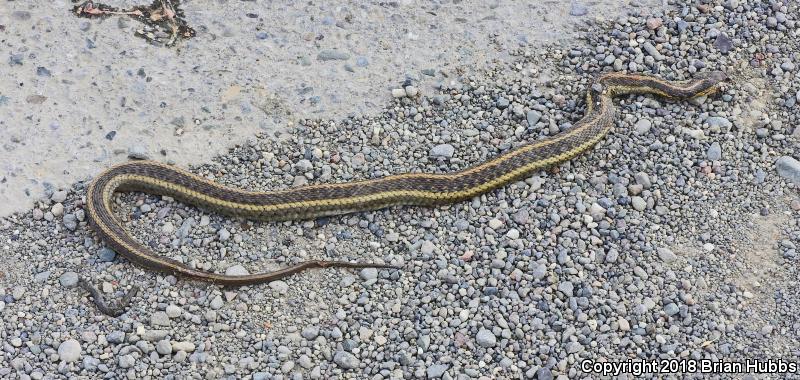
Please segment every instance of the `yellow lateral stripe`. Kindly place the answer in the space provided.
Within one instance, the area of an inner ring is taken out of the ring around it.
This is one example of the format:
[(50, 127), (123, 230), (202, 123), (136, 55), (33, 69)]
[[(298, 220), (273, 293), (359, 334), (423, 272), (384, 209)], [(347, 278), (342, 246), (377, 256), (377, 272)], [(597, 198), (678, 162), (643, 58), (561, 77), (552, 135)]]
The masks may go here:
[[(516, 169), (466, 190), (450, 192), (439, 192), (419, 190), (393, 190), (340, 199), (326, 199), (292, 202), (270, 205), (258, 205), (246, 203), (228, 201), (167, 181), (144, 175), (125, 174), (118, 177), (119, 182), (134, 181), (165, 189), (170, 192), (183, 195), (188, 198), (196, 199), (205, 204), (230, 210), (244, 210), (259, 213), (268, 213), (301, 208), (318, 208), (328, 206), (339, 206), (343, 208), (351, 207), (361, 203), (368, 203), (387, 198), (401, 198), (435, 200), (462, 198), (468, 198), (488, 191), (499, 186), (524, 173), (561, 162), (585, 150), (596, 143), (603, 136), (600, 134), (569, 151), (541, 160), (529, 163)], [(331, 187), (346, 186), (346, 184), (332, 184)], [(254, 192), (250, 194), (270, 194)]]
[[(573, 129), (564, 133), (542, 140), (533, 142), (530, 144), (496, 157), (490, 159), (480, 164), (455, 173), (407, 173), (397, 174), (381, 178), (345, 183), (317, 184), (304, 186), (304, 188), (330, 188), (340, 186), (349, 186), (356, 183), (369, 181), (378, 182), (387, 180), (391, 178), (392, 180), (422, 178), (439, 178), (449, 176), (456, 178), (466, 176), (479, 171), (484, 170), (501, 162), (529, 152), (532, 150), (550, 145), (559, 142), (575, 133), (581, 132), (581, 129)], [(149, 165), (157, 165), (173, 171), (178, 171), (198, 181), (220, 188), (224, 187), (217, 183), (200, 176), (193, 173), (187, 172), (169, 165), (153, 162), (148, 162)], [(262, 194), (262, 192), (257, 192), (231, 188), (225, 188), (228, 191), (234, 191), (251, 195)], [(283, 194), (297, 191), (298, 187), (285, 189), (275, 190), (270, 192), (276, 194)], [(123, 163), (118, 166), (122, 166), (130, 163)]]

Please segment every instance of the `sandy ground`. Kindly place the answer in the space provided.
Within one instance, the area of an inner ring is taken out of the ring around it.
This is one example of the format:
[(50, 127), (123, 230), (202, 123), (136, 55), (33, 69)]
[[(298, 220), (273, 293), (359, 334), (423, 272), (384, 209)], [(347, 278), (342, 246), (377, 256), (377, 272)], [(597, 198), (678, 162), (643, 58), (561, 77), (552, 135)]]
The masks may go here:
[[(131, 150), (158, 160), (184, 165), (197, 164), (261, 131), (277, 130), (303, 117), (338, 118), (354, 113), (371, 113), (381, 108), (391, 96), (390, 90), (409, 82), (426, 92), (458, 71), (485, 67), (518, 44), (540, 44), (578, 37), (584, 21), (615, 18), (626, 8), (661, 5), (661, 1), (596, 1), (579, 3), (566, 1), (422, 1), (370, 2), (336, 0), (321, 2), (194, 0), (182, 4), (187, 21), (197, 32), (197, 37), (180, 42), (174, 49), (152, 45), (133, 34), (143, 24), (121, 16), (90, 20), (74, 17), (69, 0), (3, 1), (0, 7), (0, 44), (4, 53), (0, 61), (0, 217), (29, 207), (48, 192), (95, 175), (104, 168), (127, 159)], [(131, 1), (110, 0), (105, 3), (120, 7), (146, 4)]]

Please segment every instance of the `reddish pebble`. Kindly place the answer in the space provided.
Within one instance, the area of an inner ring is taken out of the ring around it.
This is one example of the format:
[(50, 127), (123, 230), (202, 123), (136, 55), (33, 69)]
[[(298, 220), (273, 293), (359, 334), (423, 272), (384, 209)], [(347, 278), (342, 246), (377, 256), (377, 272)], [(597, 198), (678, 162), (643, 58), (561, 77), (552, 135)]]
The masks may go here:
[(651, 30), (653, 30), (657, 29), (663, 25), (663, 22), (661, 18), (651, 18), (646, 21), (646, 23), (647, 27)]
[(471, 250), (467, 250), (467, 251), (463, 253), (460, 257), (462, 260), (466, 261), (470, 261), (474, 254), (475, 253)]

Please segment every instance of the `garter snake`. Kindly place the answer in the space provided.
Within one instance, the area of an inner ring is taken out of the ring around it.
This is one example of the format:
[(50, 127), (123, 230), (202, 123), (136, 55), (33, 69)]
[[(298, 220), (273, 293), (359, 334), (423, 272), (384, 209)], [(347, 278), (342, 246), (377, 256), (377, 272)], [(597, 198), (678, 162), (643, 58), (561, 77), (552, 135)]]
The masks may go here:
[(194, 269), (182, 263), (159, 255), (132, 237), (112, 212), (112, 195), (119, 191), (138, 191), (169, 196), (181, 201), (228, 215), (270, 221), (305, 219), (404, 205), (430, 206), (460, 202), (526, 177), (539, 170), (568, 160), (590, 149), (607, 134), (614, 124), (613, 97), (628, 94), (650, 94), (673, 100), (687, 99), (717, 92), (727, 77), (723, 72), (698, 73), (694, 79), (682, 82), (670, 82), (650, 76), (612, 73), (599, 76), (587, 92), (585, 116), (571, 129), (556, 135), (529, 143), (467, 169), (445, 174), (399, 174), (376, 179), (334, 184), (319, 184), (265, 192), (252, 192), (223, 186), (183, 170), (153, 161), (133, 161), (114, 166), (97, 176), (87, 188), (86, 206), (91, 225), (101, 238), (117, 252), (144, 268), (224, 285), (242, 285), (273, 281), (312, 267), (391, 267), (383, 264), (357, 263), (335, 261), (306, 261), (277, 271), (243, 275), (226, 275)]

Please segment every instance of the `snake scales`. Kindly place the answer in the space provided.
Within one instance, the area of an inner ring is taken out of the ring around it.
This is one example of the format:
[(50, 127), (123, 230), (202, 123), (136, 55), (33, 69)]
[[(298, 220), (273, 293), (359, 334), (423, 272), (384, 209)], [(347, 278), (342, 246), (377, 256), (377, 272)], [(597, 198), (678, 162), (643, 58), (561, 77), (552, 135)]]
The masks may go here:
[(416, 205), (429, 206), (453, 203), (468, 199), (526, 177), (539, 170), (568, 160), (590, 149), (607, 134), (614, 124), (613, 97), (628, 94), (651, 94), (673, 100), (687, 99), (717, 92), (727, 78), (723, 72), (709, 72), (696, 75), (694, 79), (683, 82), (670, 82), (649, 76), (612, 73), (601, 75), (587, 91), (585, 115), (572, 129), (557, 135), (529, 143), (465, 170), (444, 174), (399, 174), (377, 179), (345, 183), (312, 185), (268, 192), (252, 192), (225, 187), (180, 169), (150, 161), (133, 161), (112, 167), (95, 178), (88, 188), (86, 204), (91, 224), (96, 232), (117, 252), (144, 268), (225, 285), (243, 285), (273, 281), (309, 268), (330, 267), (362, 268), (367, 267), (391, 267), (383, 264), (315, 260), (302, 262), (277, 271), (236, 276), (220, 274), (194, 269), (180, 262), (160, 256), (131, 236), (112, 212), (112, 196), (117, 191), (139, 191), (170, 196), (181, 201), (225, 214), (253, 219), (273, 221), (305, 219), (376, 209), (399, 205)]

